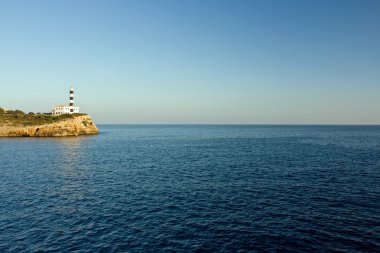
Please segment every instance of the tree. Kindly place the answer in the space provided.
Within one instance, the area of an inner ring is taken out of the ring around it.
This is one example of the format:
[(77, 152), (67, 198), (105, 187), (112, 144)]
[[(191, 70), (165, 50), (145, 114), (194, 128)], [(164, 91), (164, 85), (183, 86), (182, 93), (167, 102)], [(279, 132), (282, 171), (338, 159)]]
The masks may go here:
[(23, 111), (19, 110), (15, 110), (15, 113), (18, 114), (25, 114)]
[(0, 114), (5, 114), (6, 113), (5, 109), (4, 109), (0, 107)]

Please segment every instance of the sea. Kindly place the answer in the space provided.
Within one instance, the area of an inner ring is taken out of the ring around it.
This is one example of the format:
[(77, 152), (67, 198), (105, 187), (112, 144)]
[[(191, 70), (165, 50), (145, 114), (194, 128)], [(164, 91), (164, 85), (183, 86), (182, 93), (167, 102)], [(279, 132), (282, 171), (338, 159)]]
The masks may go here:
[(232, 252), (380, 252), (380, 126), (224, 125), (99, 125), (100, 135), (63, 138), (0, 138), (0, 252)]

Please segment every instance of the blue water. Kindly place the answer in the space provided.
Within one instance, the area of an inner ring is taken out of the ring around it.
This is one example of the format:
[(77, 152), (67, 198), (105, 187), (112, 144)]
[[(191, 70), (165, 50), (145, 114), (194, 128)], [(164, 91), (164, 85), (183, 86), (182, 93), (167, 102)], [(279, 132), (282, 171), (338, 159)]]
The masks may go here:
[(55, 251), (78, 252), (256, 252), (269, 251), (310, 252), (344, 251), (357, 252), (380, 252), (380, 126), (123, 126), (101, 125), (99, 135), (74, 138), (0, 138), (0, 252), (51, 252)]

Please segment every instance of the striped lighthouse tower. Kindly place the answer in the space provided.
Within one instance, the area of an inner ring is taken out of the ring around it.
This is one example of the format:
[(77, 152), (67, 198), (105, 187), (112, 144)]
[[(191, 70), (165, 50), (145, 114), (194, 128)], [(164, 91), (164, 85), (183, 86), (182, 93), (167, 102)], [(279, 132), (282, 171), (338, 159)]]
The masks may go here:
[(70, 114), (74, 113), (74, 90), (72, 86), (70, 86)]

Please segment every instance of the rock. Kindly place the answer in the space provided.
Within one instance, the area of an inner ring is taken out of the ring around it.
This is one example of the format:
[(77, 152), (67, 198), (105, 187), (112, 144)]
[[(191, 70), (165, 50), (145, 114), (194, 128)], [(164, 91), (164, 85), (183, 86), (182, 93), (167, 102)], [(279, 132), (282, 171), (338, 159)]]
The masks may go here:
[(55, 123), (46, 124), (42, 125), (30, 126), (0, 126), (0, 137), (16, 137), (20, 136), (29, 137), (58, 137), (73, 136), (93, 134), (97, 134), (99, 131), (95, 124), (89, 116), (85, 115), (81, 115), (79, 116), (75, 116), (72, 118), (65, 119)]

